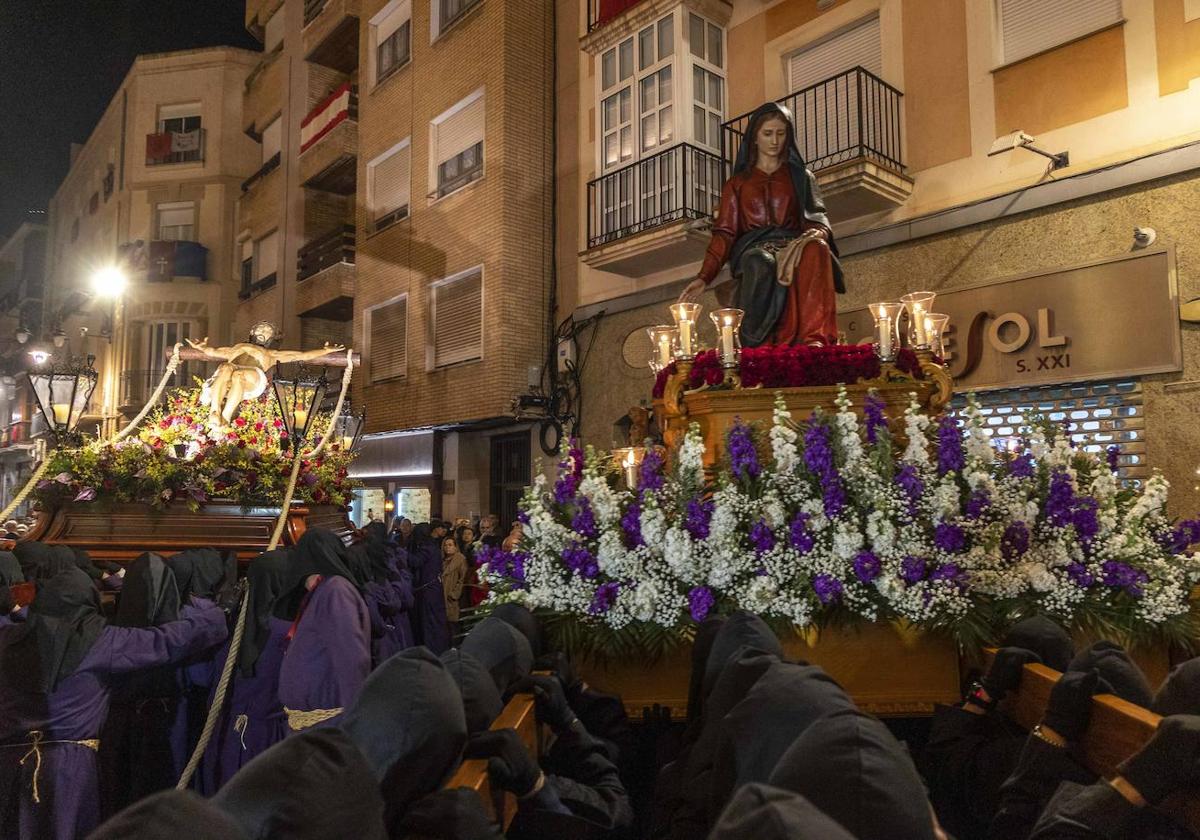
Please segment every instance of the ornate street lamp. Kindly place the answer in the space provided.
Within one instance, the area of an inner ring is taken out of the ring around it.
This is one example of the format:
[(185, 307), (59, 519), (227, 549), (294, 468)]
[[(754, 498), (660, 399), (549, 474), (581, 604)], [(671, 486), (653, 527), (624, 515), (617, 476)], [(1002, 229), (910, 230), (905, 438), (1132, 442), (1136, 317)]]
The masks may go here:
[(366, 412), (365, 408), (360, 412), (355, 414), (348, 400), (343, 405), (342, 411), (334, 420), (334, 428), (332, 440), (338, 444), (342, 451), (348, 452), (357, 447), (364, 430)]
[(73, 358), (56, 363), (46, 359), (27, 371), (27, 376), (41, 412), (58, 445), (70, 444), (78, 445), (82, 438), (76, 428), (89, 402), (98, 380), (98, 375), (93, 366), (94, 356), (89, 355), (85, 359)]
[(294, 451), (299, 452), (301, 446), (308, 434), (312, 423), (326, 395), (329, 383), (323, 372), (315, 377), (306, 373), (304, 369), (300, 368), (293, 379), (285, 378), (277, 372), (272, 382), (281, 417)]

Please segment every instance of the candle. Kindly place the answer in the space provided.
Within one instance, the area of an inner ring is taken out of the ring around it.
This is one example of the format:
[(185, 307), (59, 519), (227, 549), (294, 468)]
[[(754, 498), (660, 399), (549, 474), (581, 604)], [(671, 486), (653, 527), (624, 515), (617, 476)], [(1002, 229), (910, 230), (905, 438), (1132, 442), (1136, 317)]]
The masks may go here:
[(666, 332), (661, 332), (658, 337), (658, 343), (659, 363), (662, 368), (666, 367), (672, 362), (671, 343), (670, 335)]
[(733, 318), (727, 315), (723, 319), (720, 336), (721, 346), (721, 352), (723, 361), (729, 362), (733, 361), (735, 357), (734, 335)]
[(304, 431), (308, 420), (308, 410), (303, 408), (296, 408), (294, 411), (294, 419), (293, 432), (298, 435)]
[(52, 405), (52, 411), (54, 418), (55, 425), (65, 425), (69, 422), (70, 414), (70, 404), (62, 403), (56, 403)]
[(880, 357), (884, 359), (892, 359), (892, 322), (885, 307), (881, 306), (879, 309), (879, 318), (877, 321), (877, 335)]
[(341, 447), (343, 451), (349, 451), (352, 447), (354, 438), (350, 436), (341, 436)]
[(679, 323), (681, 353), (685, 358), (693, 355), (692, 348), (692, 321), (683, 318)]
[(635, 488), (637, 479), (637, 469), (636, 458), (634, 449), (630, 448), (626, 452), (623, 462), (624, 473), (627, 486), (631, 490)]
[(683, 359), (692, 359), (695, 354), (695, 328), (700, 309), (700, 304), (688, 302), (679, 302), (672, 305), (670, 309), (675, 320), (679, 336), (679, 357)]
[(914, 328), (916, 332), (916, 342), (918, 346), (923, 347), (928, 346), (927, 328), (927, 324), (924, 311), (920, 304), (914, 304), (913, 308)]

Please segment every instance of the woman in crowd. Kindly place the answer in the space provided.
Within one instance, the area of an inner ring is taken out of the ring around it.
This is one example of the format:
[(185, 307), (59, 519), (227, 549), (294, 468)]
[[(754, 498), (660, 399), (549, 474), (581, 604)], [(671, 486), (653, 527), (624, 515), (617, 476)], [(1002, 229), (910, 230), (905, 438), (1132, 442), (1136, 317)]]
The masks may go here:
[(345, 546), (337, 535), (327, 529), (313, 528), (305, 532), (294, 549), (293, 583), (280, 603), (291, 617), (279, 679), (279, 698), (285, 710), (289, 731), (294, 733), (316, 726), (334, 726), (346, 707), (353, 701), (371, 669), (370, 642), (370, 619), (360, 589), (363, 582), (357, 579), (348, 565)]
[(97, 741), (108, 707), (113, 680), (119, 675), (176, 662), (221, 642), (227, 637), (226, 613), (211, 602), (197, 600), (181, 609), (179, 619), (154, 628), (108, 627), (100, 614), (98, 593), (87, 575), (73, 567), (44, 582), (30, 609), (27, 622), (0, 630), (0, 834), (23, 840), (84, 837), (99, 822), (100, 812), (96, 759)]
[(442, 583), (443, 565), (442, 539), (446, 532), (444, 525), (437, 521), (431, 523), (422, 523), (414, 527), (408, 551), (415, 595), (413, 629), (415, 643), (426, 647), (438, 656), (451, 646), (451, 636), (447, 612), (447, 605)]
[(445, 598), (446, 613), (452, 637), (458, 635), (458, 624), (461, 612), (461, 602), (468, 570), (467, 559), (460, 550), (456, 538), (447, 535), (442, 541), (442, 587)]

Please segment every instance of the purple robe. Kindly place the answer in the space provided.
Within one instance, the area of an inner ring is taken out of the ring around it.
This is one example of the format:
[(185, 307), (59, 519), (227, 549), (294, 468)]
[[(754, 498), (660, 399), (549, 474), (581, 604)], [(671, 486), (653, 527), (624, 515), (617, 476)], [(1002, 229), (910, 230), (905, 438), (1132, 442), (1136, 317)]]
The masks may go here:
[[(97, 739), (108, 710), (112, 682), (118, 675), (174, 663), (223, 641), (228, 633), (223, 612), (207, 601), (184, 608), (179, 620), (151, 628), (106, 627), (72, 674), (62, 680), (55, 691), (44, 697), (41, 714), (28, 715), (30, 700), (14, 687), (0, 685), (0, 834), (25, 840), (69, 840), (87, 835), (100, 821), (96, 751), (80, 744), (48, 744), (44, 741), (80, 741)], [(29, 752), (30, 733), (35, 730), (43, 732), (40, 772), (35, 755)], [(36, 770), (40, 803), (32, 801)]]
[[(278, 691), (280, 668), (283, 659), (290, 622), (273, 617), (269, 619), (270, 634), (256, 661), (253, 676), (246, 676), (237, 669), (233, 672), (222, 712), (219, 717), (196, 777), (196, 789), (205, 796), (212, 796), (246, 763), (286, 736), (287, 727)], [(213, 691), (228, 652), (227, 645), (214, 662)]]
[(363, 596), (371, 621), (371, 643), (373, 664), (377, 666), (398, 652), (412, 646), (413, 642), (408, 613), (413, 601), (411, 579), (411, 574), (404, 570), (402, 580), (369, 583), (364, 587)]
[(416, 598), (415, 610), (417, 618), (413, 626), (416, 643), (425, 646), (436, 655), (440, 655), (451, 647), (451, 634), (447, 616), (444, 592), (441, 581), (443, 563), (440, 549), (435, 543), (426, 542), (410, 550), (409, 557), (415, 570), (414, 583)]
[[(370, 620), (363, 598), (351, 582), (340, 576), (326, 578), (312, 591), (283, 657), (279, 675), (279, 698), (282, 706), (295, 711), (311, 711), (344, 708), (352, 704), (371, 669)], [(321, 726), (334, 726), (339, 722), (341, 714), (321, 722)]]

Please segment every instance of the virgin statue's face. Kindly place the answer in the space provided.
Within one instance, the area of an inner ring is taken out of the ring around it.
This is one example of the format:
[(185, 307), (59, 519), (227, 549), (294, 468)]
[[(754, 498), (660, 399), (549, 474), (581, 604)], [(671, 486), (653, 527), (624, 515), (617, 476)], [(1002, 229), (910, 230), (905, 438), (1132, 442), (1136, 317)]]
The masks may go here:
[(755, 145), (759, 156), (774, 160), (779, 158), (783, 151), (787, 141), (788, 131), (788, 125), (782, 117), (772, 116), (763, 120), (759, 125), (755, 135)]

